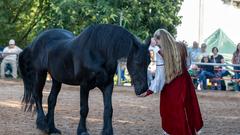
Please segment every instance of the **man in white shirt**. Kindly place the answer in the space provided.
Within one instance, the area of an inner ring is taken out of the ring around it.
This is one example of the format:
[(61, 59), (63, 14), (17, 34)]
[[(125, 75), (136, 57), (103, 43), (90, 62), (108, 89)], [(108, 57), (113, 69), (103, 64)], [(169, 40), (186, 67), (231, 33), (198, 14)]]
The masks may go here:
[(15, 40), (11, 39), (9, 42), (9, 46), (5, 47), (2, 53), (3, 53), (2, 56), (4, 57), (2, 62), (1, 65), (1, 77), (4, 78), (5, 78), (5, 68), (7, 64), (10, 64), (12, 69), (12, 74), (13, 78), (17, 78), (17, 57), (22, 50), (23, 49), (21, 49), (17, 46), (15, 44)]

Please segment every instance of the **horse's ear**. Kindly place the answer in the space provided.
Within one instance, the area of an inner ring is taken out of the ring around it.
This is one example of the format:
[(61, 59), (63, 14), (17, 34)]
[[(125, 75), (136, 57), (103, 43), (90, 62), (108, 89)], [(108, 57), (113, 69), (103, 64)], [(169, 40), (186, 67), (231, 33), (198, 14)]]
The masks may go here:
[(149, 37), (145, 40), (143, 41), (145, 42), (141, 42), (140, 39), (139, 39), (136, 37), (135, 36), (134, 42), (136, 49), (140, 48), (144, 48), (147, 47), (148, 48), (151, 43), (151, 37)]

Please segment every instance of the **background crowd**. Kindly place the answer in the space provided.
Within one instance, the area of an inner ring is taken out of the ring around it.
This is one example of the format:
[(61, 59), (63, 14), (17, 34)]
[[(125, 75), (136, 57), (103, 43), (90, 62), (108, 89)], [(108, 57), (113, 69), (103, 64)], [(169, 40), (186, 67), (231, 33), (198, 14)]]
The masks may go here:
[[(235, 87), (233, 88), (237, 91), (240, 91), (239, 86), (239, 81), (238, 79), (240, 78), (239, 74), (240, 72), (238, 64), (240, 64), (240, 56), (239, 51), (240, 47), (240, 43), (239, 42), (235, 50), (236, 51), (232, 52), (232, 59), (230, 64), (236, 64), (236, 65), (232, 66), (232, 68), (228, 68), (225, 66), (220, 65), (222, 64), (226, 64), (224, 56), (221, 54), (219, 54), (219, 49), (216, 47), (211, 48), (212, 52), (210, 54), (206, 52), (207, 47), (208, 46), (204, 43), (203, 42), (199, 48), (199, 44), (195, 41), (194, 40), (192, 47), (188, 47), (189, 63), (189, 72), (193, 78), (193, 82), (194, 82), (196, 88), (200, 87), (199, 90), (211, 89), (214, 90), (226, 90), (226, 84), (223, 77), (227, 77), (226, 76), (230, 77), (230, 81), (235, 83)], [(207, 63), (205, 64), (202, 63)]]

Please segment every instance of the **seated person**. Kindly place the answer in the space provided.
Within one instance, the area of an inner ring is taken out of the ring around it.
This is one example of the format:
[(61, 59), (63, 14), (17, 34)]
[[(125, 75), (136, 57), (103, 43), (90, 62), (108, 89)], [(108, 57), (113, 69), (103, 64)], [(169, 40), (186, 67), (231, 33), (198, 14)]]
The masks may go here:
[(195, 41), (194, 40), (192, 48), (188, 51), (190, 51), (191, 61), (192, 62), (200, 62), (200, 58), (199, 58), (201, 51), (199, 47), (199, 43)]
[(236, 91), (240, 91), (240, 85), (239, 81), (240, 77), (240, 71), (239, 73), (240, 69), (240, 43), (238, 43), (236, 49), (233, 53), (232, 60), (232, 64), (237, 64), (237, 66), (234, 66), (234, 79), (236, 79), (235, 84), (236, 87), (235, 88)]
[[(199, 65), (200, 71), (199, 76), (199, 80), (201, 89), (207, 89), (207, 78), (215, 78), (214, 67), (215, 66), (209, 65)], [(210, 63), (210, 60), (208, 56), (203, 56), (203, 58), (201, 60), (202, 63)]]
[[(218, 54), (218, 49), (217, 47), (213, 47), (212, 50), (213, 55), (210, 57), (210, 59), (212, 63), (220, 63), (224, 64), (224, 57), (220, 54)], [(221, 78), (225, 76), (231, 75), (228, 70), (225, 69), (221, 66), (217, 66), (213, 67), (215, 68), (215, 73), (217, 77)], [(225, 83), (223, 80), (221, 83), (221, 86), (218, 86), (218, 89), (225, 90)]]
[(188, 70), (189, 73), (191, 77), (195, 88), (197, 89), (198, 83), (198, 81), (199, 69), (197, 65), (194, 64), (190, 66)]
[(12, 74), (13, 78), (17, 78), (17, 55), (23, 50), (19, 48), (19, 47), (15, 45), (15, 40), (11, 39), (9, 42), (9, 46), (8, 46), (4, 48), (2, 56), (3, 56), (3, 59), (1, 63), (1, 77), (4, 78), (5, 78), (5, 68), (7, 64), (10, 64), (12, 69)]

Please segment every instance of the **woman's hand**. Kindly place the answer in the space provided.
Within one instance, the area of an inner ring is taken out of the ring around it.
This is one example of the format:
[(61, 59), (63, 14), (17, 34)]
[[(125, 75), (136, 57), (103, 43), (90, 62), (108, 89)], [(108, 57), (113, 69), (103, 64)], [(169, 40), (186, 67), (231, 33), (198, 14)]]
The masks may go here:
[(148, 90), (140, 95), (138, 96), (141, 97), (146, 97), (154, 93), (153, 92), (153, 91), (148, 89)]

